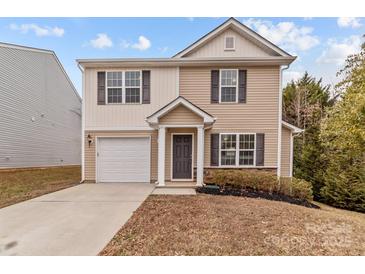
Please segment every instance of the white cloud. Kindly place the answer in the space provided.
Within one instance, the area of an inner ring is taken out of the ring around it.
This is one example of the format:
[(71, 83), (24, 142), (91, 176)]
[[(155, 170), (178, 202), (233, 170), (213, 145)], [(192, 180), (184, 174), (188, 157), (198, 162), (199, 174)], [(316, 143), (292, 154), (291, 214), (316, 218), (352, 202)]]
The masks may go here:
[(261, 35), (266, 38), (273, 43), (278, 45), (290, 51), (305, 51), (310, 49), (314, 47), (320, 43), (319, 38), (312, 34), (313, 28), (302, 26), (298, 26), (291, 22), (280, 22), (275, 25), (271, 21), (263, 20), (259, 20), (251, 18), (243, 22), (243, 23), (257, 31)]
[(283, 86), (284, 88), (287, 84), (288, 83), (292, 81), (292, 80), (296, 81), (297, 80), (303, 76), (304, 72), (296, 71), (284, 71), (283, 74)]
[(90, 40), (90, 43), (92, 47), (100, 49), (112, 47), (113, 45), (113, 43), (110, 37), (105, 33), (99, 33), (98, 35), (97, 33), (97, 38)]
[(138, 43), (135, 43), (131, 45), (132, 48), (137, 49), (142, 51), (146, 50), (151, 47), (151, 43), (149, 39), (148, 39), (144, 36), (140, 35), (138, 39)]
[(337, 23), (339, 27), (344, 28), (349, 27), (354, 28), (358, 28), (362, 26), (359, 19), (354, 17), (340, 17), (337, 19)]
[(23, 24), (19, 25), (15, 24), (10, 24), (9, 27), (12, 30), (19, 31), (22, 33), (27, 33), (31, 31), (33, 31), (34, 32), (36, 36), (42, 37), (47, 36), (52, 36), (61, 37), (64, 35), (65, 31), (64, 29), (56, 26), (54, 27), (44, 26), (42, 27), (36, 24)]
[(319, 58), (317, 58), (316, 62), (322, 64), (332, 64), (341, 65), (344, 63), (347, 56), (355, 53), (359, 52), (362, 42), (361, 36), (351, 36), (339, 42), (334, 39), (329, 39), (327, 43), (327, 47), (322, 53)]

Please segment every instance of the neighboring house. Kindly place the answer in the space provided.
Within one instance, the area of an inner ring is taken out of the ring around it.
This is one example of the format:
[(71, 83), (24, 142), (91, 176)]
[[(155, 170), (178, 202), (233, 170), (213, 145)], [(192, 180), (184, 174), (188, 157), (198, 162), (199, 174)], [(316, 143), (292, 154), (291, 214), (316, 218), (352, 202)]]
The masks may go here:
[(53, 51), (8, 44), (0, 43), (0, 168), (21, 168), (70, 165), (81, 165), (81, 99), (66, 73), (57, 57)]
[(167, 183), (195, 181), (197, 185), (202, 185), (204, 172), (210, 169), (250, 169), (269, 170), (280, 176), (290, 177), (292, 173), (292, 155), (293, 147), (292, 136), (302, 130), (281, 121), (281, 84), (282, 66), (287, 66), (296, 59), (236, 20), (232, 18), (221, 25), (188, 47), (171, 58), (151, 59), (89, 59), (77, 60), (83, 72), (83, 132), (84, 136), (83, 151), (83, 180), (101, 182), (157, 182), (161, 187)]

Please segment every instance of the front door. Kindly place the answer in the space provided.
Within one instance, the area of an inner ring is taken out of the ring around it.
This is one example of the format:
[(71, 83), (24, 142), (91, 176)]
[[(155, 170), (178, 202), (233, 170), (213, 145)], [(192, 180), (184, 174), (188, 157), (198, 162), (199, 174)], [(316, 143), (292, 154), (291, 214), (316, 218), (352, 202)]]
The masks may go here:
[(192, 135), (173, 135), (173, 179), (192, 179)]

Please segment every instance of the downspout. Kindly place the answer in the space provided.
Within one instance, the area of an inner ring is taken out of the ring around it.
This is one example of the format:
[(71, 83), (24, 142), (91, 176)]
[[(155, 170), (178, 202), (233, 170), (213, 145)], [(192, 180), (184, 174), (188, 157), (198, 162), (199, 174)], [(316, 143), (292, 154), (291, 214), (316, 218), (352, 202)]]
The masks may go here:
[(85, 163), (84, 165), (85, 159), (85, 113), (85, 106), (84, 102), (85, 94), (85, 81), (84, 70), (80, 64), (81, 63), (77, 63), (77, 65), (80, 70), (82, 74), (82, 104), (81, 119), (82, 123), (81, 132), (81, 146), (82, 144), (81, 153), (81, 183), (85, 181)]
[(280, 74), (279, 93), (279, 104), (278, 123), (278, 142), (277, 161), (277, 177), (280, 177), (281, 175), (281, 154), (282, 130), (282, 107), (283, 93), (282, 95), (283, 90), (282, 83), (282, 79), (283, 71), (288, 69), (291, 66), (289, 65), (285, 66), (287, 67), (281, 67), (280, 70)]

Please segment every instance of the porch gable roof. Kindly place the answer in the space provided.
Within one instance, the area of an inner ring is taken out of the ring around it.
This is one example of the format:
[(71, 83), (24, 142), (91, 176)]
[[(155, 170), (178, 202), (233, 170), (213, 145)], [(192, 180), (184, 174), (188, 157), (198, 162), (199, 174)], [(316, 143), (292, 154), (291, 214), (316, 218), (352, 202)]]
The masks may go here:
[(203, 118), (203, 122), (208, 124), (210, 123), (214, 123), (216, 119), (211, 115), (200, 108), (185, 98), (181, 96), (179, 96), (173, 100), (151, 115), (146, 118), (146, 121), (151, 124), (158, 124), (159, 122), (159, 118), (165, 115), (176, 108), (177, 107), (181, 105), (185, 107), (197, 115)]

